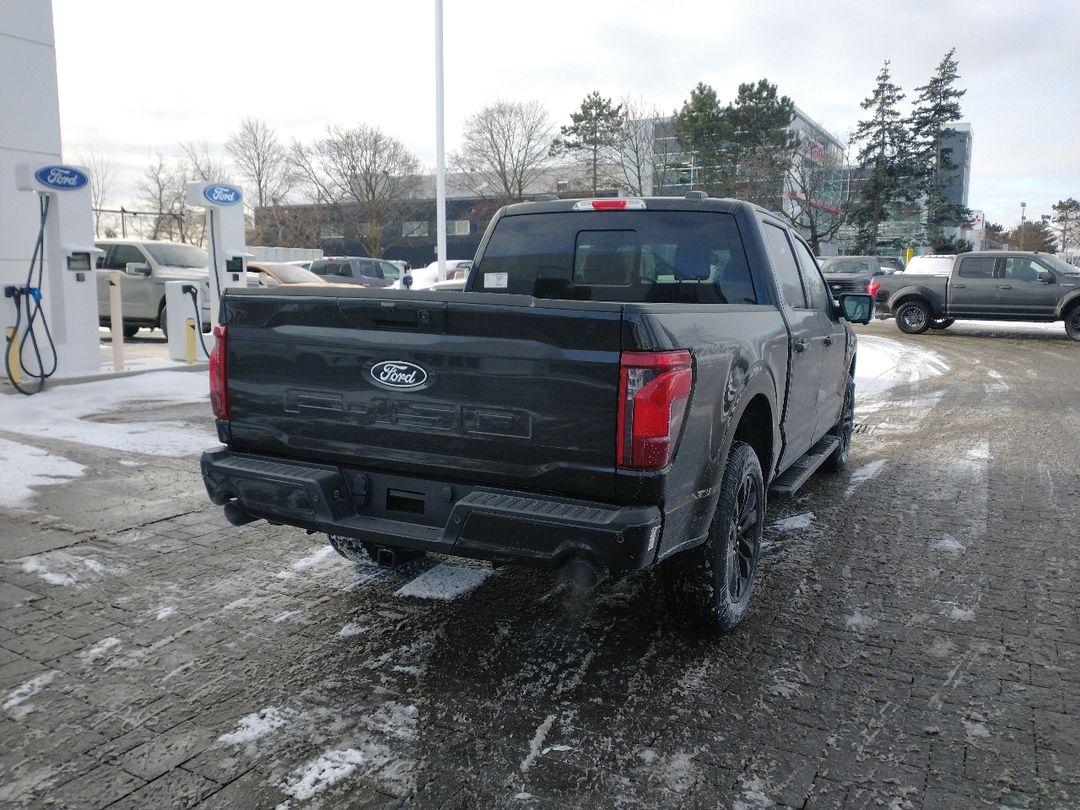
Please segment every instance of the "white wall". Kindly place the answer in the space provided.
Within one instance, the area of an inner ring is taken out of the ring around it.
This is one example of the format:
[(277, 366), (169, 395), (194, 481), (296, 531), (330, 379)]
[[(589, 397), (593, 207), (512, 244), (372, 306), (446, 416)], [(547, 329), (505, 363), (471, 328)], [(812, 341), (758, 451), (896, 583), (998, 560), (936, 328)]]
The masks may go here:
[(0, 328), (13, 324), (14, 306), (2, 296), (2, 286), (15, 283), (24, 284), (38, 228), (37, 195), (15, 189), (14, 164), (21, 162), (61, 161), (61, 139), (53, 20), (51, 0), (4, 0), (0, 5), (0, 169)]

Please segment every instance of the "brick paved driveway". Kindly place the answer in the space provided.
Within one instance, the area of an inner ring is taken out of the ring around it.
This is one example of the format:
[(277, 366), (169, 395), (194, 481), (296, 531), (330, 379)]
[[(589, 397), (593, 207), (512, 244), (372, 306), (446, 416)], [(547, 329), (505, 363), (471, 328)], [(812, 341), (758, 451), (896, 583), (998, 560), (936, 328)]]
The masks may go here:
[[(862, 808), (1080, 808), (1080, 490), (1079, 347), (1056, 334), (963, 327), (912, 338), (883, 322), (861, 330), (868, 343), (898, 351), (908, 382), (861, 403), (852, 464), (846, 474), (815, 477), (795, 502), (773, 504), (762, 573), (749, 620), (732, 636), (704, 638), (666, 611), (662, 591), (651, 574), (603, 584), (592, 598), (574, 597), (545, 574), (434, 558), (399, 572), (351, 564), (333, 554), (320, 537), (259, 522), (235, 530), (205, 501), (194, 456), (162, 459), (3, 432), (0, 440), (33, 444), (88, 467), (86, 476), (38, 490), (34, 512), (0, 511), (0, 807), (142, 808), (391, 807)], [(208, 424), (204, 406), (189, 405), (135, 416)], [(934, 352), (933, 364), (903, 359), (907, 347)]]

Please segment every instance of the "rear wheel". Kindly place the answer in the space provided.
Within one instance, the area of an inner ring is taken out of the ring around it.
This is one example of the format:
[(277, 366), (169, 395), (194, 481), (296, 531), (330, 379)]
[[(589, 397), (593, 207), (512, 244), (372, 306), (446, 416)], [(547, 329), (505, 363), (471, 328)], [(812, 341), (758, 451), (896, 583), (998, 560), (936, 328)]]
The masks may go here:
[(163, 302), (159, 310), (159, 318), (158, 325), (163, 335), (166, 339), (168, 338), (167, 325), (167, 308)]
[(1074, 340), (1080, 341), (1080, 304), (1073, 305), (1065, 314), (1064, 318), (1066, 330), (1069, 337)]
[(829, 434), (836, 437), (840, 440), (835, 450), (825, 461), (823, 466), (827, 471), (838, 472), (844, 469), (847, 465), (849, 457), (854, 425), (855, 384), (853, 379), (849, 377), (847, 382), (843, 407), (840, 418)]
[(765, 513), (765, 496), (763, 478), (757, 456), (749, 445), (737, 441), (732, 447), (724, 473), (719, 497), (707, 538), (703, 544), (669, 559), (661, 569), (670, 598), (681, 609), (704, 620), (711, 627), (725, 631), (734, 628), (745, 617), (756, 578)]
[(899, 328), (907, 334), (921, 334), (929, 329), (931, 320), (929, 307), (921, 300), (910, 300), (901, 304), (896, 312), (896, 321)]
[(942, 319), (932, 319), (930, 323), (930, 328), (939, 330), (948, 328), (955, 323), (955, 318), (944, 318)]
[(136, 325), (124, 325), (122, 329), (123, 336), (126, 338), (131, 338), (135, 336), (139, 331), (140, 327)]

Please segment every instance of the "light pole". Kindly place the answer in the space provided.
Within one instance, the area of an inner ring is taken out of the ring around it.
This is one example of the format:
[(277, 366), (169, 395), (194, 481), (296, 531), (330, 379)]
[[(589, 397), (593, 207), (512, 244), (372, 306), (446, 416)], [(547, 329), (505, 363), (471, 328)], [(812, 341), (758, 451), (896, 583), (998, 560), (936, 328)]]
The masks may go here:
[(1026, 202), (1020, 202), (1021, 210), (1021, 214), (1019, 238), (1019, 243), (1018, 249), (1023, 251), (1024, 247), (1025, 237), (1024, 231), (1026, 207)]

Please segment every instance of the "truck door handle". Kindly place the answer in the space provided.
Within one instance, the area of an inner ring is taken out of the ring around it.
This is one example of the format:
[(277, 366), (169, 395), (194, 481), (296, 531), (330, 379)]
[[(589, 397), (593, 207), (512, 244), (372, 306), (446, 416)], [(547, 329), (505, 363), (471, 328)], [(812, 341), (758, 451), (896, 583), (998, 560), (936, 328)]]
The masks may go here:
[(962, 284), (954, 284), (956, 283), (952, 284), (953, 288), (957, 289), (961, 289), (966, 287), (966, 285)]
[(826, 335), (823, 340), (825, 347), (831, 347), (833, 344), (833, 339), (831, 335)]
[(806, 339), (802, 338), (798, 338), (793, 341), (793, 348), (795, 352), (803, 352), (807, 347), (807, 343)]
[(1000, 285), (999, 284), (998, 289), (1012, 289), (1012, 285)]

